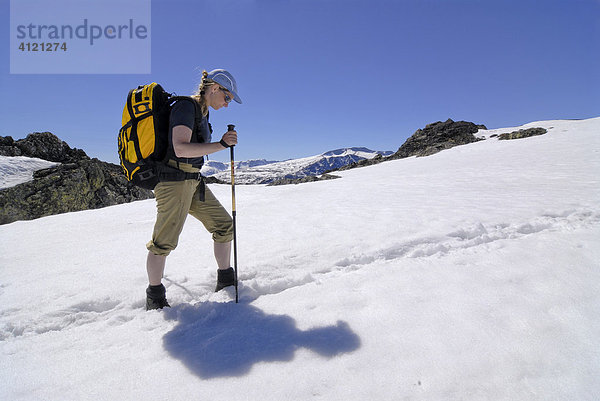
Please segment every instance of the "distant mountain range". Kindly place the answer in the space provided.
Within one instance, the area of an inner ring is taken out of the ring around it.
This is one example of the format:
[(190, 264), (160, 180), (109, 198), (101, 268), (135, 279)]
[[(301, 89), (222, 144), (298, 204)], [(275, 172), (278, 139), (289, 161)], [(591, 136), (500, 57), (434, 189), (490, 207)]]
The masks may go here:
[[(267, 184), (280, 179), (295, 179), (322, 174), (327, 171), (352, 164), (362, 160), (371, 159), (379, 155), (388, 156), (394, 153), (390, 151), (375, 151), (362, 147), (353, 147), (333, 150), (319, 155), (283, 161), (254, 160), (242, 161), (235, 163), (235, 177), (236, 183), (245, 184)], [(208, 160), (202, 169), (203, 176), (211, 176), (227, 183), (230, 179), (230, 164)]]

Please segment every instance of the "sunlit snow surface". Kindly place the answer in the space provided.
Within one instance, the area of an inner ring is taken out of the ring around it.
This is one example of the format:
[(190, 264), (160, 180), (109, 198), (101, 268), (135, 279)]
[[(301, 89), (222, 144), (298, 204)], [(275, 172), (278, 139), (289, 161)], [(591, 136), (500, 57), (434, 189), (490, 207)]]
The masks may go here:
[[(596, 400), (600, 389), (600, 118), (580, 121), (545, 121), (526, 125), (547, 127), (547, 135), (512, 141), (487, 140), (446, 150), (429, 157), (404, 159), (338, 173), (342, 179), (281, 187), (236, 186), (240, 304), (234, 304), (232, 289), (214, 294), (215, 267), (210, 236), (200, 223), (189, 217), (177, 248), (168, 258), (164, 282), (172, 309), (144, 312), (146, 242), (150, 239), (155, 217), (155, 200), (151, 200), (0, 226), (0, 399), (15, 400), (393, 400)], [(230, 208), (230, 186), (213, 184), (212, 189), (226, 207)], [(508, 128), (477, 133), (485, 137), (514, 130)]]

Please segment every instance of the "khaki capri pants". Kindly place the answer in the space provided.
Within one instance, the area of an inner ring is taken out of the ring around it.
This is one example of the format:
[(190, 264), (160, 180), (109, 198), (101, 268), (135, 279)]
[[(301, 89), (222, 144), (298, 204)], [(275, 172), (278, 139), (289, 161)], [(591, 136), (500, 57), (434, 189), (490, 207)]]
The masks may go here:
[(155, 255), (166, 256), (177, 247), (179, 237), (182, 231), (188, 213), (203, 223), (204, 227), (211, 233), (214, 241), (218, 243), (225, 243), (233, 240), (233, 223), (230, 215), (207, 187), (205, 187), (205, 202), (200, 201), (200, 181), (196, 180), (159, 182), (154, 190), (157, 204), (157, 217), (151, 241), (147, 245), (147, 249)]

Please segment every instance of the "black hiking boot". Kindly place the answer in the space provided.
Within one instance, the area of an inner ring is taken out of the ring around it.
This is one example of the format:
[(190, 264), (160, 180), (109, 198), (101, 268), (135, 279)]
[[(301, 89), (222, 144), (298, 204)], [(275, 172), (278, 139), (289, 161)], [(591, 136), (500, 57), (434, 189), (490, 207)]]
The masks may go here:
[(217, 270), (218, 274), (217, 284), (215, 290), (216, 293), (226, 287), (235, 285), (235, 280), (234, 271), (232, 267), (224, 270), (219, 269)]
[(170, 306), (166, 298), (166, 291), (165, 286), (161, 284), (157, 286), (149, 286), (146, 290), (147, 297), (146, 302), (146, 310), (161, 309), (165, 307), (170, 307)]

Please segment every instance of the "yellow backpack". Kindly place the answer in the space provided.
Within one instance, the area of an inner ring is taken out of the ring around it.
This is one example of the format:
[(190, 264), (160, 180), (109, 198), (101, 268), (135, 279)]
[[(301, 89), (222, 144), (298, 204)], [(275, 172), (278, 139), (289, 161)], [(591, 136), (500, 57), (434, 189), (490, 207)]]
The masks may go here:
[(118, 151), (121, 165), (124, 173), (129, 181), (138, 186), (148, 189), (153, 189), (159, 181), (158, 167), (164, 161), (168, 147), (169, 118), (172, 104), (178, 99), (192, 99), (184, 96), (176, 96), (167, 92), (158, 83), (145, 84), (129, 91), (122, 117), (122, 125), (118, 135)]

